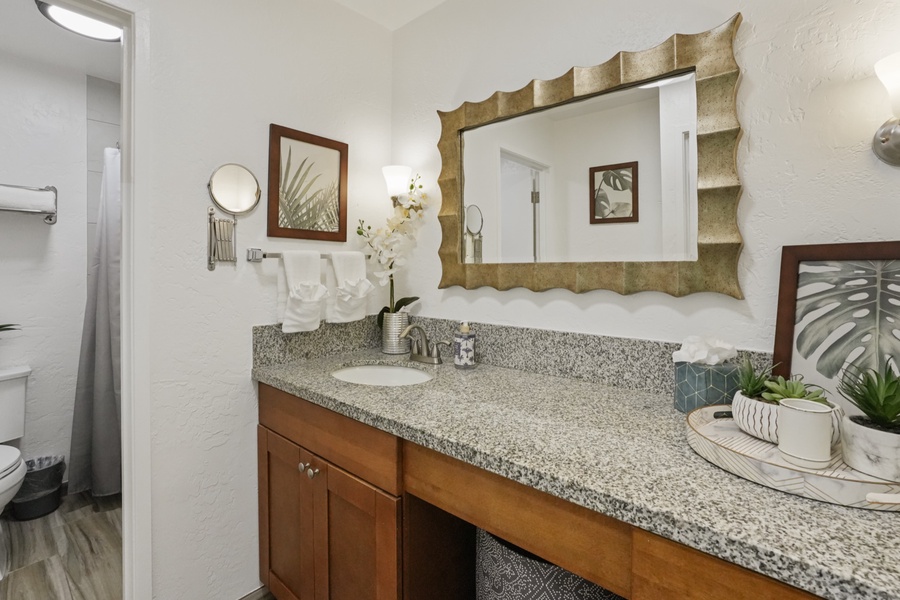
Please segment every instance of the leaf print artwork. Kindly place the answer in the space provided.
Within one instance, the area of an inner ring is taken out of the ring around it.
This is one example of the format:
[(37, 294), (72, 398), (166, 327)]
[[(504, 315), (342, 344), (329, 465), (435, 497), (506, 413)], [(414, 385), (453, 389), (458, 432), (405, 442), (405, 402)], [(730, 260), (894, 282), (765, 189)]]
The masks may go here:
[(805, 261), (800, 264), (796, 316), (796, 347), (799, 354), (805, 359), (818, 355), (815, 364), (816, 370), (829, 379), (836, 377), (846, 363), (851, 362), (860, 368), (877, 368), (886, 357), (900, 355), (900, 260), (848, 260), (844, 261)]

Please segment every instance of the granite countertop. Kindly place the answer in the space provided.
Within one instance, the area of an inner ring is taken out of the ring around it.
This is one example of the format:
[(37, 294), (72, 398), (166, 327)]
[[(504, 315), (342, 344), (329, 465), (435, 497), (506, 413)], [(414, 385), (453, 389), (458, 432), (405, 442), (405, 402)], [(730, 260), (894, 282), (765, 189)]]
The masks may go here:
[[(838, 599), (900, 599), (900, 515), (832, 505), (778, 492), (742, 479), (708, 463), (690, 449), (686, 441), (685, 416), (673, 409), (671, 397), (486, 365), (465, 372), (450, 365), (427, 366), (368, 350), (274, 366), (258, 366), (252, 371), (255, 379), (410, 441), (432, 449), (827, 598)], [(408, 387), (364, 386), (337, 381), (329, 373), (343, 365), (398, 362), (423, 369), (435, 375), (432, 381)]]

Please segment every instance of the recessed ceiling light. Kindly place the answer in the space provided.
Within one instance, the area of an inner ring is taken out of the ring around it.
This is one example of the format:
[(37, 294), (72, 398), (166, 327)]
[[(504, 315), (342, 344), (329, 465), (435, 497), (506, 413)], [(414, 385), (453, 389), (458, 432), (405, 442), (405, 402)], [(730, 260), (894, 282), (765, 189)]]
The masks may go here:
[(43, 15), (56, 24), (66, 29), (83, 36), (102, 41), (120, 41), (122, 36), (122, 29), (109, 24), (56, 5), (50, 4), (41, 0), (35, 0), (37, 6)]

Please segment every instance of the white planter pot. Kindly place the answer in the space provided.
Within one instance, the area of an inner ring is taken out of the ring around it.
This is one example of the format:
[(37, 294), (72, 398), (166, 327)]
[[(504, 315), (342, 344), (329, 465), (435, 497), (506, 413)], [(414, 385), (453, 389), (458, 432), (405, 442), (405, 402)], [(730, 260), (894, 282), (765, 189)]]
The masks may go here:
[[(732, 411), (735, 422), (741, 430), (752, 436), (774, 444), (778, 444), (778, 405), (772, 404), (746, 397), (739, 390), (733, 398)], [(844, 412), (840, 406), (832, 404), (833, 408), (832, 415), (832, 435), (831, 440), (832, 446), (838, 443), (841, 439), (841, 425)]]
[(835, 409), (831, 406), (808, 400), (791, 398), (781, 400), (778, 409), (779, 438), (778, 449), (783, 459), (792, 464), (803, 467), (815, 469), (823, 469), (828, 467), (831, 459), (832, 436), (833, 432), (832, 414)]
[(752, 436), (774, 444), (778, 444), (777, 429), (778, 406), (746, 397), (738, 390), (733, 398), (732, 411), (735, 422), (742, 431)]
[(858, 424), (845, 415), (842, 424), (842, 448), (844, 461), (855, 470), (883, 479), (894, 482), (900, 482), (900, 434), (882, 431)]

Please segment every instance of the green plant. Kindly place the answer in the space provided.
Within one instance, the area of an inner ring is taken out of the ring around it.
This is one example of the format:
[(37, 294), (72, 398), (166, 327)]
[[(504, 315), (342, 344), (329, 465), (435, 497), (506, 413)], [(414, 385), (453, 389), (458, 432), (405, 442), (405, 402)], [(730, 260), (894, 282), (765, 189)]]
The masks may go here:
[(19, 328), (19, 326), (15, 324), (0, 324), (0, 332), (16, 330), (20, 329)]
[(827, 405), (827, 401), (824, 395), (824, 390), (818, 386), (804, 383), (801, 375), (796, 375), (788, 379), (781, 376), (776, 377), (765, 382), (765, 387), (769, 390), (762, 393), (762, 398), (767, 401), (774, 404), (779, 404), (782, 399), (791, 398), (803, 399), (821, 403)]
[(771, 379), (771, 373), (774, 366), (770, 366), (758, 372), (754, 368), (748, 357), (745, 357), (739, 371), (739, 388), (742, 394), (748, 398), (760, 398), (766, 389), (766, 382)]
[(868, 369), (862, 370), (852, 364), (846, 367), (841, 378), (838, 383), (838, 392), (859, 409), (875, 424), (883, 428), (900, 430), (900, 378), (894, 371), (892, 359), (886, 359), (880, 369)]

